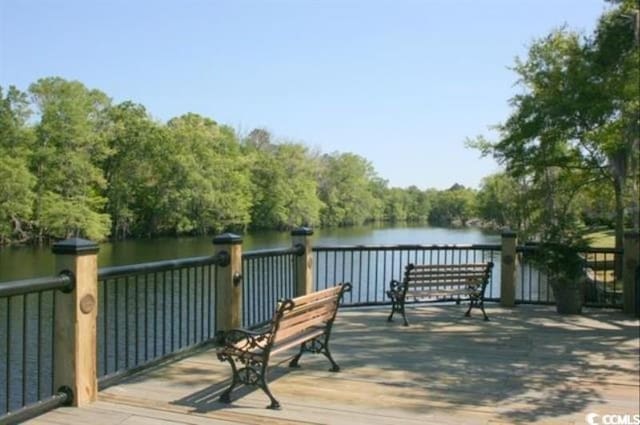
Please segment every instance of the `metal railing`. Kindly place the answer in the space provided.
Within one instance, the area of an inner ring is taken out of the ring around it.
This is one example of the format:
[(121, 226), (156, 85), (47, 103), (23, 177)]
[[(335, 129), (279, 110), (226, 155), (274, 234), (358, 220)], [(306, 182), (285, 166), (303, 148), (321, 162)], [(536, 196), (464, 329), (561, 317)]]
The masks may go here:
[(276, 309), (277, 300), (294, 297), (295, 289), (298, 257), (304, 253), (304, 247), (291, 247), (293, 248), (263, 250), (243, 253), (243, 314), (242, 323), (243, 327), (253, 327), (271, 319)]
[(22, 421), (30, 411), (32, 415), (66, 404), (70, 400), (69, 393), (64, 389), (54, 388), (53, 367), (55, 361), (54, 346), (55, 290), (67, 291), (73, 286), (73, 279), (68, 273), (56, 276), (7, 282), (0, 285), (0, 377), (0, 416), (8, 423), (17, 423)]
[(352, 291), (344, 295), (343, 305), (351, 306), (385, 304), (389, 303), (386, 292), (392, 279), (402, 280), (405, 266), (410, 263), (421, 264), (448, 264), (477, 263), (493, 261), (495, 265), (489, 285), (487, 287), (486, 300), (498, 300), (500, 295), (500, 245), (400, 245), (388, 246), (322, 246), (314, 247), (314, 280), (316, 289), (323, 289), (342, 282), (351, 282)]
[(123, 266), (103, 268), (98, 271), (99, 284), (98, 335), (98, 375), (101, 387), (107, 385), (110, 380), (176, 353), (186, 350), (210, 340), (215, 334), (215, 269), (220, 259), (215, 256), (207, 256)]
[[(102, 388), (122, 376), (204, 344), (216, 337), (216, 268), (227, 263), (229, 254), (223, 251), (214, 256), (199, 257), (98, 269), (97, 358), (99, 383)], [(68, 274), (53, 277), (7, 282), (0, 285), (0, 418), (15, 424), (35, 412), (42, 412), (68, 402), (71, 396), (62, 388), (54, 388), (53, 370), (55, 350), (54, 326), (56, 290), (69, 290), (74, 280)], [(500, 300), (501, 245), (394, 245), (390, 246), (318, 246), (313, 248), (313, 277), (315, 291), (349, 281), (354, 289), (342, 300), (346, 306), (389, 304), (385, 293), (392, 279), (401, 279), (406, 264), (449, 264), (494, 262), (494, 269), (486, 291), (486, 300)], [(270, 319), (279, 299), (290, 298), (295, 295), (301, 257), (304, 253), (303, 246), (243, 253), (242, 275), (237, 284), (243, 284), (242, 327), (253, 327)], [(588, 249), (583, 254), (588, 271), (587, 306), (621, 307), (621, 288), (612, 271), (616, 258), (621, 252), (614, 249)], [(526, 255), (532, 247), (517, 247), (518, 263), (516, 286), (516, 303), (554, 303), (545, 273), (530, 264)]]
[[(621, 256), (623, 251), (612, 248), (589, 248), (581, 251), (580, 256), (584, 259), (585, 267), (585, 306), (596, 307), (622, 308), (623, 300), (622, 285), (615, 275), (615, 267), (616, 257)], [(532, 262), (528, 257), (539, 248), (535, 245), (517, 246), (518, 260), (518, 271), (516, 281), (516, 302), (531, 304), (554, 304), (555, 300), (548, 277), (548, 273)]]

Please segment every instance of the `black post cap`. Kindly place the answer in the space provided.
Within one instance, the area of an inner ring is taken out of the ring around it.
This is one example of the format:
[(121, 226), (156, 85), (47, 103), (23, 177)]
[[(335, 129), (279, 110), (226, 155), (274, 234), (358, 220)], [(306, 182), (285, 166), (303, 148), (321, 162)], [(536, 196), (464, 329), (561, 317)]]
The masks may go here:
[(292, 236), (309, 236), (313, 235), (314, 232), (312, 228), (306, 227), (299, 227), (297, 228), (292, 230), (291, 233)]
[(506, 228), (502, 230), (501, 236), (504, 238), (514, 238), (517, 236), (516, 232), (508, 228)]
[(232, 245), (241, 244), (243, 240), (241, 236), (233, 233), (223, 233), (213, 238), (213, 245)]
[(99, 250), (99, 245), (92, 241), (80, 238), (71, 238), (53, 244), (52, 249), (52, 254), (64, 255), (96, 254)]

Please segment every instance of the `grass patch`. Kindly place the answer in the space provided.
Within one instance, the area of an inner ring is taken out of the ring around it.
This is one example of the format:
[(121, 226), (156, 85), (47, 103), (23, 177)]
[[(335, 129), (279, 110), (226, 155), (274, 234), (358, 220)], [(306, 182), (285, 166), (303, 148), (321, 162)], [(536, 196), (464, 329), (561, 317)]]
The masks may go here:
[(605, 248), (611, 248), (615, 247), (615, 230), (604, 230), (585, 234), (585, 236), (589, 243), (590, 247)]

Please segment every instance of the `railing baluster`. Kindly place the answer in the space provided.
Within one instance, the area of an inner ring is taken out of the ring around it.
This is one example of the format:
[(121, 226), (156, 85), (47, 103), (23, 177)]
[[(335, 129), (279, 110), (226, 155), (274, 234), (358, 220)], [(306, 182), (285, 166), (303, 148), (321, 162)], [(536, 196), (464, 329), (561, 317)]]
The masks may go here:
[(128, 276), (123, 279), (124, 291), (124, 340), (123, 338), (124, 360), (125, 368), (129, 369), (129, 350), (130, 352), (129, 343), (129, 297), (130, 299), (129, 290), (129, 278)]
[(6, 388), (5, 394), (6, 396), (6, 409), (8, 412), (11, 408), (10, 402), (10, 398), (11, 390), (10, 392), (11, 374), (11, 364), (12, 366), (11, 356), (10, 341), (12, 340), (11, 323), (11, 303), (12, 297), (7, 297), (7, 309), (6, 320), (5, 322), (7, 327), (5, 344), (6, 348), (6, 356), (7, 360), (6, 371), (6, 382), (5, 380)]
[(37, 363), (36, 382), (35, 386), (36, 390), (36, 399), (39, 400), (42, 398), (41, 387), (42, 363), (42, 356), (41, 349), (43, 336), (42, 333), (42, 324), (43, 320), (42, 305), (42, 293), (37, 293), (38, 300), (37, 305), (37, 345), (36, 349)]
[(28, 329), (27, 312), (28, 308), (27, 303), (27, 296), (26, 294), (22, 296), (22, 365), (22, 406), (26, 405), (27, 403), (28, 396), (27, 392), (28, 388), (27, 362), (28, 362), (27, 356), (28, 338)]

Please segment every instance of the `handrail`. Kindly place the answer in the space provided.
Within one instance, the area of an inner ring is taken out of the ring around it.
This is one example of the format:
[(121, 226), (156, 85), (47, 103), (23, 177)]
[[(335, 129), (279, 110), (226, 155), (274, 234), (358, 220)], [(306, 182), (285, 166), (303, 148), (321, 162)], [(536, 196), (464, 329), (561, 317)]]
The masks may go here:
[(212, 256), (206, 256), (186, 258), (143, 263), (120, 266), (105, 267), (98, 270), (98, 280), (111, 279), (128, 276), (132, 276), (155, 272), (160, 272), (168, 270), (172, 270), (181, 268), (216, 264), (220, 264), (225, 256), (217, 255)]
[(57, 289), (66, 290), (70, 288), (73, 284), (73, 277), (67, 274), (61, 274), (56, 276), (35, 278), (0, 283), (0, 297), (9, 297), (19, 295), (23, 295)]
[(324, 245), (314, 246), (312, 251), (366, 251), (387, 250), (391, 249), (398, 250), (411, 250), (422, 249), (445, 250), (467, 249), (488, 250), (497, 250), (501, 249), (501, 245), (497, 244), (400, 244), (398, 245)]
[[(605, 247), (587, 247), (578, 249), (578, 253), (590, 253), (613, 254), (623, 254), (623, 249), (619, 248)], [(519, 245), (516, 248), (516, 252), (521, 253), (529, 253), (537, 251), (541, 245), (534, 243), (529, 243), (531, 244)]]
[(243, 252), (243, 258), (249, 259), (267, 257), (279, 255), (290, 255), (292, 254), (297, 255), (301, 255), (304, 251), (304, 247), (300, 245), (292, 247), (256, 250), (245, 252)]
[(72, 391), (67, 387), (62, 387), (56, 393), (44, 400), (39, 401), (23, 407), (15, 411), (10, 411), (6, 414), (0, 416), (0, 423), (8, 425), (18, 424), (41, 415), (49, 411), (59, 407), (70, 405), (72, 401), (73, 397)]

